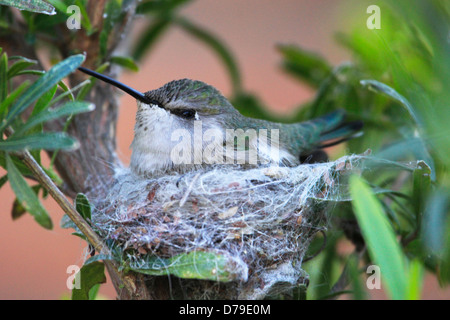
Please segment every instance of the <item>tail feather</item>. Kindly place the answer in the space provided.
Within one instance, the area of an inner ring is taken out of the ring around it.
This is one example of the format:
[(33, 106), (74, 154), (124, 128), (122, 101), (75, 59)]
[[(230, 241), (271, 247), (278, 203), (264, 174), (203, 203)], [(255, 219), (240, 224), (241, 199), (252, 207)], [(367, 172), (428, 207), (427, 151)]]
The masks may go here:
[(324, 148), (331, 147), (357, 137), (362, 134), (363, 121), (345, 121), (345, 117), (346, 115), (344, 110), (338, 110), (311, 121), (321, 127), (318, 139), (314, 144), (313, 148), (306, 152), (300, 154), (299, 159), (301, 163), (311, 163), (327, 161), (326, 158), (326, 154), (323, 150)]
[(324, 142), (329, 141), (334, 139), (338, 139), (346, 141), (352, 137), (359, 132), (360, 132), (363, 126), (363, 121), (354, 121), (352, 122), (343, 122), (334, 128), (327, 131), (321, 133), (319, 142)]

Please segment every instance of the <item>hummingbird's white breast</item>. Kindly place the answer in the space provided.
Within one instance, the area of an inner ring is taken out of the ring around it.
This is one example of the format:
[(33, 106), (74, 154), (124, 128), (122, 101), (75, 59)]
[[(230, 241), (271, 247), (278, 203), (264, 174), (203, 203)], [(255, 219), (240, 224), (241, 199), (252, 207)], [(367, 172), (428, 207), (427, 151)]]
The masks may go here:
[(147, 105), (138, 101), (138, 112), (136, 117), (135, 132), (134, 138), (131, 145), (132, 151), (130, 167), (136, 174), (151, 174), (158, 171), (163, 171), (170, 168), (172, 165), (170, 154), (174, 146), (171, 140), (171, 134), (179, 125), (177, 119), (165, 109), (155, 106)]

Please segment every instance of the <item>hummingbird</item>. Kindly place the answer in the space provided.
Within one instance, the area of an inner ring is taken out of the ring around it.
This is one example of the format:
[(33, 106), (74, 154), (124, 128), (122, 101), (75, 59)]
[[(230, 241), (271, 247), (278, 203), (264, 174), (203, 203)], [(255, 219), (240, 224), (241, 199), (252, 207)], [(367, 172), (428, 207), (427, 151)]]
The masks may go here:
[(306, 163), (325, 161), (327, 157), (323, 149), (348, 140), (361, 134), (362, 122), (358, 121), (349, 122), (345, 121), (345, 111), (338, 110), (313, 120), (296, 123), (280, 123), (243, 116), (216, 88), (201, 81), (188, 79), (174, 80), (157, 89), (143, 93), (116, 80), (81, 66), (79, 70), (114, 86), (122, 90), (136, 99), (138, 108), (134, 130), (134, 138), (131, 145), (132, 151), (130, 168), (135, 174), (148, 177), (175, 172), (183, 172), (218, 164), (241, 164), (245, 166), (278, 165), (291, 167)]

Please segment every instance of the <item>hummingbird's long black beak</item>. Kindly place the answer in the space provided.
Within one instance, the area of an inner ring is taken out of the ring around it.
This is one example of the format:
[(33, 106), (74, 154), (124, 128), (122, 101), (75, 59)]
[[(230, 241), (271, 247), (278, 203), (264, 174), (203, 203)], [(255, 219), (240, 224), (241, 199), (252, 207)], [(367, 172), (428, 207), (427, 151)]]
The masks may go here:
[(122, 90), (136, 99), (147, 104), (151, 104), (158, 105), (159, 107), (159, 103), (148, 98), (145, 94), (134, 89), (116, 80), (104, 75), (92, 70), (83, 67), (79, 67), (78, 70), (112, 85)]

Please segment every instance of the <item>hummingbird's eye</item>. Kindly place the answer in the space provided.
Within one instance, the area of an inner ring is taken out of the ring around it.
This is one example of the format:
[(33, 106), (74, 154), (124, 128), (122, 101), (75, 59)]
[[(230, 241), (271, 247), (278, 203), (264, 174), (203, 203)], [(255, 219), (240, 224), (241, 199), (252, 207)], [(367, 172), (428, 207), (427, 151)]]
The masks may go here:
[(185, 119), (194, 119), (196, 114), (196, 111), (192, 109), (183, 109), (181, 110), (173, 110), (172, 113), (181, 117)]

